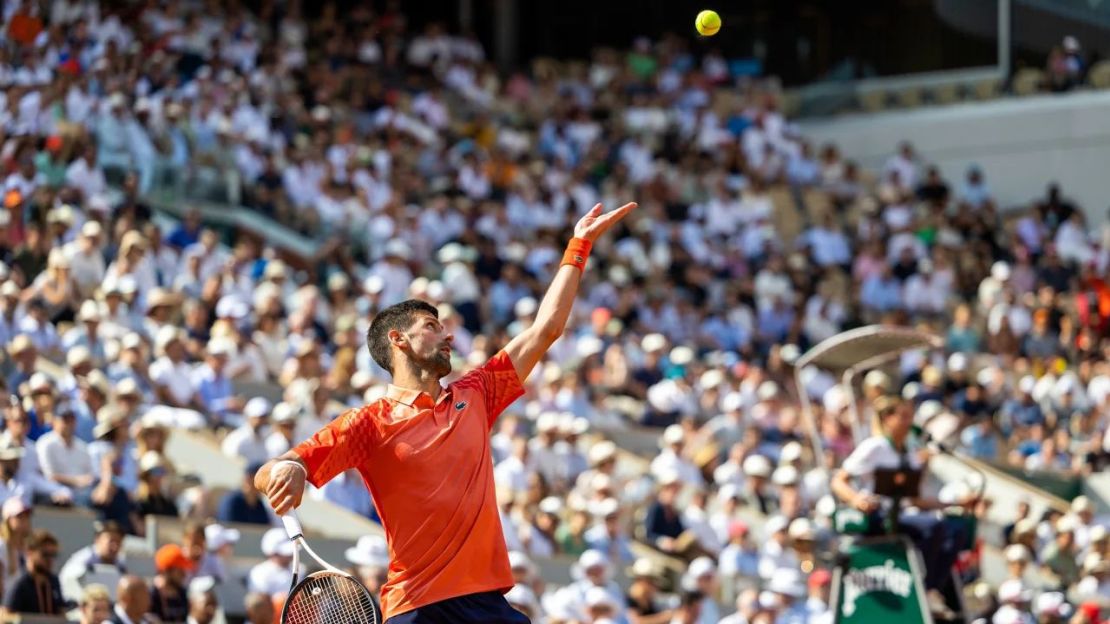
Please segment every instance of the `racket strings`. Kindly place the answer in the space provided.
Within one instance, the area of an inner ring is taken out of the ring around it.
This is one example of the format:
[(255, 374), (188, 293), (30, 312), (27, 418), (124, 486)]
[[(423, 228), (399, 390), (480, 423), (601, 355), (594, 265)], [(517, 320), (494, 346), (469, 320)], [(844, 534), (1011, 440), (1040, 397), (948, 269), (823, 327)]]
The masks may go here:
[(297, 586), (287, 600), (282, 620), (283, 624), (377, 624), (376, 612), (368, 593), (363, 586), (351, 577), (328, 572), (320, 572), (309, 576)]

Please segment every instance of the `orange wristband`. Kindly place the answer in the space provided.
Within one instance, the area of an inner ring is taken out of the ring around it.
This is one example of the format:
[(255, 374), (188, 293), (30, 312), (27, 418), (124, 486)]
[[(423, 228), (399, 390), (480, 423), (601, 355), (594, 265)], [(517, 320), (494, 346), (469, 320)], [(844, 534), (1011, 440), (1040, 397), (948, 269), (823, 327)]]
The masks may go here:
[(571, 265), (576, 267), (583, 272), (592, 247), (592, 243), (585, 239), (576, 237), (569, 241), (560, 266), (567, 265)]

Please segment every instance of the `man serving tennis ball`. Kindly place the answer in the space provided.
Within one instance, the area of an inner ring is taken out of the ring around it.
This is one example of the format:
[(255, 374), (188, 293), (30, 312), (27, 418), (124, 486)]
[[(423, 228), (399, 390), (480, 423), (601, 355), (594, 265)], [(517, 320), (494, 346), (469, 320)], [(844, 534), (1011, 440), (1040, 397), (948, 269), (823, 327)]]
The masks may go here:
[(423, 301), (409, 300), (382, 310), (371, 322), (367, 344), (375, 361), (393, 376), (384, 398), (341, 415), (291, 451), (265, 464), (255, 475), (256, 487), (266, 495), (279, 516), (300, 505), (306, 480), (318, 488), (348, 468), (356, 468), (369, 488), (386, 533), (391, 559), (381, 601), (387, 624), (461, 623), (504, 624), (528, 622), (528, 618), (511, 608), (501, 595), (514, 586), (496, 502), (490, 447), (490, 430), (500, 412), (523, 394), (522, 383), (565, 328), (593, 242), (637, 206), (633, 202), (604, 215), (600, 203), (579, 220), (559, 268), (539, 308), (533, 325), (514, 338), (485, 364), (443, 388), (439, 381), (451, 372), (450, 354), (453, 337), (439, 322), (436, 308)]

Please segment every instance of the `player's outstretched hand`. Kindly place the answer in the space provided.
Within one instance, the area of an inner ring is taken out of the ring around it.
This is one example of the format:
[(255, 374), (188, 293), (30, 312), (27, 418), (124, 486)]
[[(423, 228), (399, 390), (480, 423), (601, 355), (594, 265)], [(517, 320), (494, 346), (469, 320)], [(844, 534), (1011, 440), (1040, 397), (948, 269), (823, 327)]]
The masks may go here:
[(574, 229), (574, 237), (585, 239), (593, 243), (632, 210), (638, 206), (635, 202), (631, 202), (611, 212), (602, 215), (603, 207), (599, 202), (590, 211), (579, 220)]
[(300, 505), (305, 488), (305, 471), (287, 462), (279, 462), (270, 467), (268, 483), (263, 491), (270, 503), (276, 515), (282, 516)]

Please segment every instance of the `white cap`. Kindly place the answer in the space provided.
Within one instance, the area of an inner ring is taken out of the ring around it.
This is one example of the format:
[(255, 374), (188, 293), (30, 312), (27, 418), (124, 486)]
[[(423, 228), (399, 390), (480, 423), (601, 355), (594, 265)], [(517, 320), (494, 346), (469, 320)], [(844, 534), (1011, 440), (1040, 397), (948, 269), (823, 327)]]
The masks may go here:
[(1004, 550), (1005, 559), (1007, 563), (1027, 562), (1031, 559), (1027, 548), (1021, 544), (1012, 544)]
[(787, 463), (799, 460), (802, 456), (803, 450), (802, 445), (796, 441), (791, 441), (783, 446), (779, 456), (780, 463)]
[(1019, 392), (1031, 394), (1036, 384), (1036, 380), (1030, 375), (1026, 375), (1019, 380), (1018, 386)]
[(801, 517), (793, 520), (788, 527), (788, 536), (793, 539), (797, 540), (802, 539), (813, 539), (815, 536), (815, 530), (812, 522), (807, 518)]
[(806, 589), (800, 571), (792, 568), (779, 568), (774, 571), (768, 584), (767, 589), (773, 593), (786, 595), (795, 598), (799, 598), (805, 595)]
[(519, 605), (527, 608), (534, 612), (538, 609), (538, 603), (535, 595), (532, 589), (522, 584), (518, 584), (504, 594), (505, 601), (512, 605)]
[(737, 412), (741, 410), (744, 402), (741, 394), (737, 392), (730, 392), (725, 394), (721, 401), (721, 409), (725, 412)]
[(548, 432), (557, 430), (559, 425), (559, 414), (555, 412), (545, 412), (540, 414), (536, 421), (536, 430), (540, 432)]
[(1089, 512), (1094, 512), (1094, 507), (1089, 497), (1081, 495), (1072, 500), (1071, 507), (1071, 511), (1074, 513)]
[(538, 508), (540, 512), (555, 515), (560, 513), (563, 508), (563, 503), (557, 496), (548, 496), (540, 501)]
[(880, 387), (885, 388), (889, 387), (891, 382), (889, 376), (881, 370), (872, 370), (865, 375), (863, 381), (864, 386)]
[(850, 404), (848, 394), (841, 385), (837, 384), (832, 386), (823, 393), (822, 402), (825, 411), (831, 413), (835, 413), (847, 408)]
[(724, 380), (724, 373), (718, 369), (711, 369), (704, 372), (699, 379), (699, 385), (704, 389), (710, 389), (719, 386)]
[(525, 297), (519, 300), (518, 300), (514, 307), (514, 314), (518, 317), (525, 317), (534, 314), (538, 308), (538, 303), (533, 297)]
[(1071, 613), (1063, 593), (1054, 591), (1041, 593), (1035, 601), (1034, 612), (1038, 615), (1046, 615), (1065, 616)]
[(1081, 523), (1078, 518), (1071, 514), (1065, 514), (1058, 519), (1055, 527), (1058, 534), (1063, 533), (1074, 533)]
[(271, 414), (271, 419), (274, 423), (291, 422), (297, 420), (297, 412), (294, 406), (285, 402), (280, 402), (273, 406)]
[(680, 482), (681, 480), (679, 473), (673, 469), (665, 469), (656, 475), (657, 481), (660, 485), (665, 486), (672, 485)]
[(991, 268), (991, 277), (998, 281), (1006, 281), (1011, 276), (1011, 269), (1008, 263), (1004, 261), (996, 261)]
[(781, 486), (787, 486), (797, 484), (799, 480), (799, 474), (797, 469), (791, 465), (782, 465), (775, 469), (771, 479), (774, 484)]
[(235, 343), (231, 340), (227, 338), (220, 337), (209, 340), (206, 347), (206, 351), (209, 355), (218, 356), (229, 356), (235, 353), (236, 349)]
[(789, 525), (789, 521), (785, 516), (779, 515), (774, 515), (767, 520), (764, 526), (767, 536), (772, 535), (779, 532), (787, 530)]
[(245, 405), (243, 411), (244, 418), (258, 418), (267, 416), (271, 408), (270, 402), (265, 397), (253, 397)]
[(651, 333), (643, 337), (640, 345), (642, 350), (649, 353), (661, 351), (666, 345), (666, 339), (662, 334), (656, 333)]
[(741, 491), (739, 486), (734, 483), (726, 483), (721, 485), (717, 495), (718, 501), (722, 502), (740, 498)]
[(946, 368), (951, 372), (962, 372), (967, 370), (969, 362), (968, 363), (968, 358), (965, 354), (957, 352), (950, 355), (948, 359)]
[(617, 452), (617, 446), (612, 442), (608, 440), (604, 440), (591, 446), (588, 452), (588, 460), (591, 465), (595, 466), (616, 456)]
[(998, 592), (998, 598), (1001, 603), (1015, 602), (1017, 603), (1028, 602), (1031, 597), (1031, 592), (1026, 589), (1022, 581), (1017, 579), (1010, 579), (1000, 584)]
[(212, 523), (205, 528), (206, 545), (209, 551), (216, 551), (226, 545), (238, 543), (241, 536), (239, 530), (232, 528), (225, 527), (216, 523)]
[(616, 604), (610, 592), (604, 588), (596, 586), (591, 586), (585, 593), (584, 601), (586, 606), (590, 608), (605, 606), (612, 608), (616, 608)]
[(388, 547), (385, 538), (378, 535), (366, 535), (359, 538), (354, 547), (347, 548), (344, 554), (347, 561), (355, 565), (364, 566), (374, 566), (383, 567), (388, 566), (389, 560)]
[(694, 360), (695, 354), (692, 348), (685, 346), (677, 346), (670, 351), (668, 358), (671, 364), (682, 366), (688, 364)]
[(770, 461), (765, 456), (754, 454), (746, 458), (742, 464), (742, 468), (745, 474), (749, 476), (764, 477), (770, 477), (772, 469)]
[(696, 579), (709, 574), (715, 574), (717, 569), (716, 565), (712, 559), (708, 557), (703, 556), (695, 559), (691, 562), (687, 570), (687, 575), (691, 578)]
[(681, 425), (674, 424), (667, 427), (664, 432), (662, 438), (665, 445), (672, 445), (682, 443), (685, 439), (685, 433)]
[(620, 512), (620, 503), (614, 498), (610, 497), (604, 499), (592, 506), (593, 513), (596, 517), (605, 518)]
[(294, 544), (288, 537), (284, 529), (275, 527), (267, 531), (263, 536), (261, 542), (261, 549), (264, 555), (269, 556), (279, 555), (288, 557), (293, 555), (294, 551)]
[(776, 397), (779, 393), (778, 385), (773, 381), (768, 380), (761, 383), (758, 387), (757, 392), (757, 396), (760, 401), (767, 401)]
[(938, 415), (943, 411), (943, 405), (940, 401), (934, 400), (927, 400), (920, 404), (916, 412), (914, 420), (916, 424), (923, 425)]
[(1105, 540), (1110, 536), (1110, 532), (1104, 525), (1095, 525), (1090, 528), (1088, 535), (1089, 542), (1096, 542)]
[(589, 569), (596, 567), (603, 567), (607, 572), (610, 565), (608, 557), (601, 551), (594, 549), (590, 549), (585, 551), (580, 555), (577, 566), (582, 573)]

